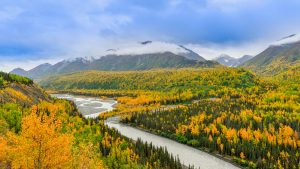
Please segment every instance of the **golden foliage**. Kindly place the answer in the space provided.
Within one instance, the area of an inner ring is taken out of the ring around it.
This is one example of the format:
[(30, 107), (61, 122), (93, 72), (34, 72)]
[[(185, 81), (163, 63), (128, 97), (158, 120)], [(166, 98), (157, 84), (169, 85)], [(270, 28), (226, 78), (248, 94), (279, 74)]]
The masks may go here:
[(33, 109), (32, 113), (28, 116), (23, 118), (22, 123), (22, 131), (19, 136), (11, 132), (8, 133), (8, 153), (9, 155), (7, 160), (9, 160), (13, 168), (41, 168), (39, 169), (48, 168), (65, 168), (71, 164), (72, 160), (71, 150), (72, 138), (70, 135), (60, 133), (59, 131), (61, 128), (61, 121), (57, 120), (54, 113), (53, 113), (48, 116), (42, 113), (39, 116)]

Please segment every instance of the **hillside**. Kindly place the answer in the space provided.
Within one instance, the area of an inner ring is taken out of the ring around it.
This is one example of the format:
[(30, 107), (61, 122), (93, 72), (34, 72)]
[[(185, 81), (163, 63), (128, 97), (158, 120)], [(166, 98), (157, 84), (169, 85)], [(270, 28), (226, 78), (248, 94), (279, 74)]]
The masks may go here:
[[(249, 69), (260, 74), (267, 75), (275, 75), (288, 70), (289, 69), (300, 65), (300, 41), (292, 42), (291, 42), (286, 39), (282, 39), (282, 43), (278, 42), (273, 44), (270, 46), (265, 50), (250, 60), (241, 65), (241, 67), (243, 67), (247, 69)], [(288, 37), (291, 38), (293, 37)]]
[(27, 106), (31, 105), (36, 104), (43, 100), (49, 101), (50, 99), (48, 95), (30, 79), (23, 77), (17, 75), (0, 72), (0, 102), (1, 104), (8, 103), (17, 103), (21, 105), (27, 105)]
[(224, 86), (241, 88), (248, 85), (254, 85), (256, 82), (255, 76), (248, 72), (240, 69), (224, 68), (209, 68), (205, 69), (187, 68), (180, 69), (162, 69), (139, 71), (117, 71), (113, 72), (101, 71), (87, 71), (56, 76), (44, 79), (39, 84), (45, 88), (58, 90), (73, 89), (104, 89), (111, 90), (109, 89), (120, 90), (140, 90), (163, 91), (170, 91), (177, 88), (184, 89), (191, 89), (202, 88), (210, 85), (210, 87), (219, 86)]

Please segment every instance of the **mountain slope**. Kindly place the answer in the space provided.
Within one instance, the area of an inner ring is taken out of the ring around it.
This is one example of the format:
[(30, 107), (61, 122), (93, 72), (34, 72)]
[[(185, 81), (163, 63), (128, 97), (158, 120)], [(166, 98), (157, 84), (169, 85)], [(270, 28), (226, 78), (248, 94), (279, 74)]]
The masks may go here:
[(43, 64), (42, 64), (28, 71), (25, 70), (20, 68), (17, 68), (11, 71), (10, 73), (15, 74), (22, 76), (28, 77), (30, 78), (43, 76), (43, 75), (48, 73), (48, 72), (52, 66), (51, 64), (47, 63)]
[(53, 75), (76, 72), (86, 70), (144, 70), (158, 68), (169, 68), (192, 67), (212, 67), (220, 65), (216, 62), (212, 61), (207, 61), (196, 53), (191, 50), (186, 48), (183, 46), (174, 44), (159, 42), (146, 41), (133, 46), (122, 49), (110, 49), (107, 51), (105, 56), (98, 58), (77, 58), (70, 60), (66, 60), (57, 63), (53, 65), (48, 64), (44, 64), (37, 67), (31, 70), (27, 71), (22, 70), (18, 68), (12, 71), (12, 73), (20, 74), (34, 79), (37, 79)]
[(271, 46), (261, 53), (256, 56), (252, 59), (241, 65), (241, 67), (243, 67), (247, 69), (249, 69), (260, 74), (268, 75), (272, 75), (277, 74), (288, 69), (292, 67), (300, 64), (300, 42), (296, 42), (296, 43), (281, 45), (275, 46)]
[(253, 58), (253, 56), (249, 55), (245, 55), (240, 58), (238, 58), (238, 61), (235, 66), (238, 66), (244, 63)]
[[(260, 74), (267, 75), (272, 75), (277, 74), (283, 71), (285, 71), (292, 67), (296, 66), (300, 64), (300, 41), (293, 42), (288, 40), (289, 39), (283, 39), (282, 42), (279, 41), (270, 46), (265, 50), (250, 60), (241, 65), (241, 67), (243, 67), (247, 69), (249, 69)], [(287, 37), (289, 38), (293, 38), (294, 40), (294, 37)]]
[(209, 61), (201, 61), (186, 59), (188, 58), (178, 55), (174, 54), (170, 52), (166, 52), (164, 53), (149, 54), (135, 55), (108, 55), (101, 58), (91, 63), (89, 68), (92, 70), (144, 70), (156, 68), (172, 68), (177, 67), (177, 68), (181, 67), (200, 66), (210, 67), (216, 65), (216, 63)]

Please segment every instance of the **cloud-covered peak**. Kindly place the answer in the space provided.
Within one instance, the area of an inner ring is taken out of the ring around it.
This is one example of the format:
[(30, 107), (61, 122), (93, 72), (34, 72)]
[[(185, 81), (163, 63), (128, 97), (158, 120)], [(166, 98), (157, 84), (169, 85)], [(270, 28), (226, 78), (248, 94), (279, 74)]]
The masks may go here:
[(157, 41), (151, 41), (147, 40), (149, 41), (138, 42), (140, 43), (129, 44), (117, 49), (110, 49), (106, 50), (106, 55), (135, 55), (150, 54), (161, 53), (170, 52), (175, 54), (184, 56), (190, 59), (197, 60), (203, 60), (203, 58), (196, 53), (192, 51), (193, 50), (187, 48), (182, 45), (180, 45), (172, 43)]
[(277, 46), (289, 44), (293, 43), (300, 42), (300, 34), (293, 34), (291, 35), (290, 35), (279, 40), (272, 43), (271, 45), (273, 46)]

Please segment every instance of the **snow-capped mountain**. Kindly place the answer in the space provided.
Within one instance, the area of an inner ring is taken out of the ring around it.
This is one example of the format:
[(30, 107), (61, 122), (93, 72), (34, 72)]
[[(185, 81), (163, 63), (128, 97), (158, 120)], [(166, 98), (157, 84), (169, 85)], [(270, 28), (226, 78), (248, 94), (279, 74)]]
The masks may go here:
[(230, 56), (225, 54), (221, 54), (220, 56), (215, 59), (215, 60), (221, 64), (231, 67), (236, 67), (251, 59), (253, 57), (249, 55), (245, 55), (240, 58), (234, 58)]

